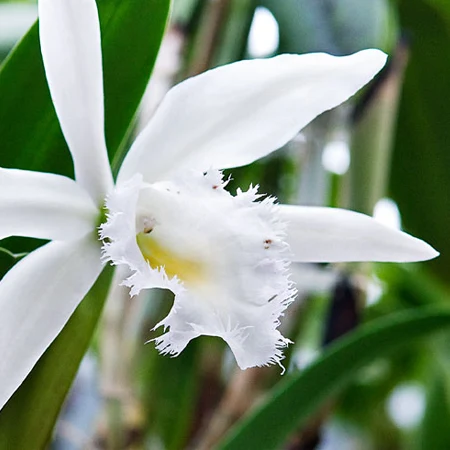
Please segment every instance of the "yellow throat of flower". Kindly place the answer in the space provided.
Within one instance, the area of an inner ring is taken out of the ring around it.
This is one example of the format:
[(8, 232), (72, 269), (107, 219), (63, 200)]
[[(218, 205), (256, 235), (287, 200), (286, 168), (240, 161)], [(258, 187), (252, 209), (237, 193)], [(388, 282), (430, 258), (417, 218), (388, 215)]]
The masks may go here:
[(144, 258), (150, 265), (153, 269), (164, 268), (166, 275), (170, 278), (176, 277), (183, 282), (190, 284), (195, 284), (204, 280), (204, 267), (198, 262), (181, 257), (165, 247), (160, 245), (153, 237), (150, 233), (141, 232), (136, 235), (136, 240), (139, 247)]

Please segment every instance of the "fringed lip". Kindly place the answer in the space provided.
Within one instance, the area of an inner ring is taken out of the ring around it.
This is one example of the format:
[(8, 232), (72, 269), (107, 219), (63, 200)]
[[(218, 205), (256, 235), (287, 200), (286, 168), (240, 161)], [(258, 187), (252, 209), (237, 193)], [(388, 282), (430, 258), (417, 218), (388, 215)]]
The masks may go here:
[[(107, 200), (108, 220), (100, 229), (100, 236), (103, 241), (104, 259), (116, 265), (125, 265), (132, 274), (122, 282), (131, 288), (132, 296), (143, 289), (162, 288), (171, 290), (175, 295), (172, 310), (155, 328), (163, 327), (165, 332), (154, 340), (157, 348), (161, 353), (176, 356), (185, 348), (189, 341), (201, 335), (217, 336), (227, 341), (241, 369), (280, 363), (283, 358), (282, 349), (290, 343), (278, 330), (279, 320), (287, 306), (292, 302), (296, 292), (289, 278), (289, 248), (284, 241), (285, 225), (277, 216), (278, 206), (273, 198), (260, 195), (256, 186), (244, 192), (239, 190), (235, 196), (226, 191), (221, 172), (214, 170), (204, 173), (189, 173), (172, 182), (145, 184), (139, 175), (116, 189)], [(190, 278), (180, 269), (193, 262), (201, 267), (200, 280)], [(142, 241), (150, 235), (152, 242), (143, 252)], [(152, 257), (152, 250), (161, 252)]]

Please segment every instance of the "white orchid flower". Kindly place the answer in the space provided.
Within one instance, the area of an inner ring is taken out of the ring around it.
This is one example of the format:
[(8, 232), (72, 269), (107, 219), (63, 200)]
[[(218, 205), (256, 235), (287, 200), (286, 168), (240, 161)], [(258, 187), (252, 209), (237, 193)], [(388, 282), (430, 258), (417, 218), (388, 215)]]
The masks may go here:
[(344, 210), (276, 205), (274, 199), (260, 196), (255, 187), (233, 196), (226, 191), (220, 170), (248, 164), (283, 146), (317, 115), (343, 102), (369, 81), (385, 64), (385, 55), (377, 50), (367, 50), (342, 58), (324, 54), (284, 55), (270, 59), (239, 62), (212, 70), (179, 84), (168, 93), (149, 124), (133, 144), (123, 164), (114, 188), (105, 143), (100, 31), (95, 0), (39, 0), (41, 46), (46, 75), (57, 116), (74, 161), (76, 181), (58, 175), (0, 168), (0, 239), (15, 235), (52, 240), (17, 263), (0, 282), (0, 406), (4, 405), (60, 331), (101, 272), (105, 261), (128, 268), (129, 276), (124, 281), (133, 294), (155, 287), (169, 289), (175, 294), (174, 307), (161, 324), (166, 332), (155, 341), (160, 352), (178, 355), (192, 338), (202, 335), (220, 336), (228, 343), (241, 369), (280, 362), (287, 340), (278, 332), (279, 318), (296, 293), (288, 274), (289, 261), (403, 261), (426, 260), (438, 254), (427, 244), (402, 232), (386, 228), (367, 216)]

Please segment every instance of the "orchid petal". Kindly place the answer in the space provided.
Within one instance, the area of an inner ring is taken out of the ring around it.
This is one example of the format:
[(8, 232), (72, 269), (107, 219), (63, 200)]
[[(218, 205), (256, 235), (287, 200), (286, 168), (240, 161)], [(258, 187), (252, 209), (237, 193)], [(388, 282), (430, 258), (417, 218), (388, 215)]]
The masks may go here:
[(40, 36), (42, 56), (52, 99), (63, 133), (73, 157), (76, 179), (91, 195), (96, 204), (101, 205), (106, 194), (112, 186), (112, 177), (109, 166), (104, 134), (104, 116), (100, 35), (100, 29), (95, 0), (39, 0)]
[(13, 235), (49, 239), (68, 240), (83, 236), (95, 228), (98, 211), (89, 195), (71, 179), (59, 175), (12, 169), (0, 169), (0, 239)]
[(331, 262), (364, 261), (405, 262), (427, 260), (435, 257), (439, 254), (427, 243), (408, 234), (385, 226), (369, 216), (352, 211), (334, 208), (316, 207), (303, 207), (287, 205), (281, 205), (280, 210), (281, 218), (287, 222), (287, 241), (290, 246), (294, 261), (303, 262)]
[(68, 242), (53, 241), (28, 255), (8, 272), (0, 283), (0, 409), (23, 381), (41, 356), (62, 329), (80, 302), (92, 286), (102, 269), (100, 245), (95, 239), (95, 235), (90, 234), (81, 239)]
[(189, 79), (176, 86), (168, 93), (152, 119), (133, 145), (122, 166), (118, 181), (124, 182), (137, 172), (143, 173), (144, 180), (149, 182), (165, 179), (176, 170), (188, 169), (205, 170), (213, 168), (222, 169), (246, 165), (278, 149), (295, 136), (298, 131), (320, 114), (340, 104), (354, 94), (371, 79), (383, 66), (387, 57), (382, 51), (371, 49), (344, 57), (337, 57), (325, 54), (283, 55), (271, 59), (243, 61), (221, 67)]
[(273, 364), (280, 364), (284, 357), (282, 351), (291, 342), (283, 337), (277, 328), (279, 324), (279, 318), (292, 300), (288, 298), (281, 299), (276, 296), (271, 300), (264, 303), (241, 301), (243, 299), (229, 298), (227, 303), (218, 304), (213, 297), (206, 299), (197, 297), (186, 291), (175, 295), (174, 304), (170, 312), (155, 328), (163, 327), (165, 333), (155, 339), (156, 347), (161, 353), (176, 356), (181, 353), (191, 340), (201, 335), (206, 335), (220, 337), (229, 345), (236, 359), (237, 364), (242, 370), (257, 366), (267, 366)]

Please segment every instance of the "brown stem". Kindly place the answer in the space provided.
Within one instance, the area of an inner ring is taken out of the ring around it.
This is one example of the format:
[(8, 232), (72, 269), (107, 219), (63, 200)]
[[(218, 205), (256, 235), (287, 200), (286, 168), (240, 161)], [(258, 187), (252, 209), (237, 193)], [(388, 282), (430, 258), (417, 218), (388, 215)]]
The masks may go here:
[(260, 394), (260, 388), (262, 380), (266, 377), (268, 370), (263, 368), (252, 368), (244, 371), (237, 369), (230, 382), (218, 407), (194, 447), (197, 450), (210, 450), (215, 445), (230, 427), (242, 417), (255, 402)]
[(203, 15), (200, 27), (200, 31), (196, 37), (196, 41), (194, 45), (194, 54), (188, 72), (189, 77), (207, 71), (211, 66), (223, 26), (226, 20), (230, 0), (209, 0)]

